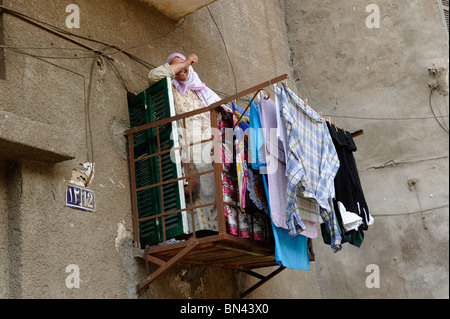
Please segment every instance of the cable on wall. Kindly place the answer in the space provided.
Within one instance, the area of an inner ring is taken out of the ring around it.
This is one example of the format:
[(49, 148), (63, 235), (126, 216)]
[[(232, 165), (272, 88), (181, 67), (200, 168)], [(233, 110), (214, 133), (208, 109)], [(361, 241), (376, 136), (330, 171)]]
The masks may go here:
[[(431, 87), (429, 98), (429, 105), (432, 112), (437, 122), (443, 130), (449, 134), (449, 129), (444, 126), (439, 120), (440, 116), (437, 116), (433, 107), (432, 102), (432, 97), (434, 96), (435, 90), (432, 88)], [(443, 117), (449, 117), (447, 116), (449, 115), (445, 116)]]
[(207, 5), (206, 7), (219, 33), (225, 48), (226, 53), (232, 72), (234, 78), (235, 88), (236, 94), (238, 91), (237, 84), (237, 80), (233, 65), (231, 61), (227, 45), (226, 44), (225, 40), (221, 31), (211, 11)]
[[(127, 87), (123, 78), (117, 68), (108, 57), (115, 54), (122, 53), (149, 69), (155, 68), (154, 65), (131, 54), (127, 50), (143, 46), (153, 41), (164, 37), (175, 31), (185, 24), (186, 18), (171, 30), (161, 35), (134, 46), (124, 49), (118, 47), (105, 42), (79, 35), (74, 34), (45, 22), (4, 6), (0, 4), (1, 9), (27, 21), (39, 27), (47, 26), (43, 29), (60, 36), (67, 40), (83, 47), (85, 49), (77, 48), (47, 47), (17, 47), (6, 45), (0, 45), (0, 47), (18, 53), (28, 55), (35, 58), (61, 59), (74, 60), (91, 59), (98, 55), (107, 57), (109, 62), (114, 68), (125, 88)], [(333, 113), (323, 116), (344, 119), (355, 119), (375, 121), (397, 121), (420, 120), (436, 119), (441, 127), (448, 133), (450, 132), (439, 122), (438, 118), (448, 118), (449, 114), (440, 116), (435, 114), (432, 104), (432, 95), (434, 91), (432, 89), (429, 100), (431, 110), (433, 113), (433, 117), (389, 118), (363, 117), (353, 116), (338, 115), (331, 111)], [(92, 52), (94, 55), (75, 57), (53, 56), (37, 54), (27, 53), (22, 50), (77, 50), (85, 52)], [(227, 57), (233, 74), (236, 92), (237, 90), (237, 81), (234, 69), (229, 54), (227, 46), (222, 33), (210, 9), (207, 5), (206, 7), (220, 35), (226, 50)], [(66, 36), (66, 34), (72, 36), (104, 45), (106, 49), (110, 48), (116, 50), (113, 52), (105, 52), (88, 46), (80, 42)], [(324, 108), (328, 109), (310, 95), (289, 78), (296, 86), (320, 105)], [(228, 96), (230, 95), (223, 92), (215, 91), (223, 95)]]
[(324, 115), (324, 117), (334, 117), (350, 119), (364, 120), (373, 121), (402, 121), (423, 120), (427, 120), (439, 118), (446, 118), (450, 116), (448, 115), (437, 116), (421, 117), (384, 117), (386, 118), (378, 117), (362, 117), (354, 116), (338, 115), (340, 116), (332, 115)]
[(85, 44), (75, 40), (70, 37), (74, 37), (104, 45), (105, 46), (116, 50), (124, 54), (130, 58), (138, 62), (150, 70), (156, 67), (154, 65), (142, 59), (135, 56), (123, 49), (119, 48), (119, 47), (102, 41), (71, 33), (65, 30), (30, 16), (4, 6), (0, 4), (0, 8), (13, 15), (17, 17), (41, 28), (47, 31), (65, 39), (69, 41), (85, 48), (95, 53), (106, 56), (105, 53), (100, 51)]
[(447, 103), (446, 103), (448, 95), (449, 95), (448, 88), (446, 90), (444, 85), (442, 85), (441, 80), (442, 73), (449, 69), (445, 67), (437, 67), (433, 66), (433, 67), (428, 68), (429, 73), (432, 78), (432, 81), (428, 83), (430, 90), (429, 101), (429, 106), (432, 113), (437, 122), (442, 129), (449, 135), (449, 128), (446, 122), (441, 123), (437, 115), (433, 106), (432, 98), (434, 98), (437, 105), (438, 103), (435, 92), (436, 93), (443, 95), (444, 99), (445, 109), (448, 113), (447, 107)]
[[(110, 55), (121, 53), (138, 62), (148, 69), (156, 68), (154, 65), (139, 58), (126, 51), (126, 50), (139, 47), (166, 36), (181, 27), (184, 23), (186, 19), (169, 31), (159, 36), (155, 37), (140, 44), (126, 49), (122, 49), (116, 46), (97, 40), (74, 34), (45, 22), (0, 5), (0, 9), (44, 30), (82, 47), (83, 48), (31, 47), (26, 47), (20, 48), (8, 45), (1, 45), (0, 47), (16, 53), (26, 55), (54, 65), (71, 72), (74, 72), (50, 62), (44, 59), (73, 60), (93, 59), (90, 70), (89, 81), (86, 88), (86, 78), (82, 75), (84, 82), (85, 127), (86, 135), (87, 160), (91, 163), (95, 163), (95, 156), (90, 111), (93, 81), (95, 66), (99, 57), (103, 56), (108, 63), (112, 66), (126, 91), (129, 92), (124, 79)], [(87, 56), (74, 57), (62, 56), (54, 56), (30, 53), (22, 51), (27, 49), (42, 50), (66, 50), (88, 52), (94, 53)], [(68, 36), (72, 36), (97, 43), (106, 46), (101, 51), (71, 38)], [(107, 53), (104, 51), (110, 47), (116, 51)]]

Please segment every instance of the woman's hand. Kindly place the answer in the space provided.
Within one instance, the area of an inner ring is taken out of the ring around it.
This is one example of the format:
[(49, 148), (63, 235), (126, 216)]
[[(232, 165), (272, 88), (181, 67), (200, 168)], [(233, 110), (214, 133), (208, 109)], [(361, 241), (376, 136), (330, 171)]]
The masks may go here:
[(192, 54), (186, 61), (187, 67), (196, 65), (198, 63), (198, 59), (199, 60), (197, 55), (196, 54)]
[(176, 76), (175, 79), (179, 81), (183, 81), (187, 80), (189, 73), (189, 67), (197, 64), (198, 62), (198, 56), (194, 54), (192, 54), (187, 60), (183, 60), (183, 59), (179, 57), (175, 57), (172, 61), (170, 65), (174, 72)]

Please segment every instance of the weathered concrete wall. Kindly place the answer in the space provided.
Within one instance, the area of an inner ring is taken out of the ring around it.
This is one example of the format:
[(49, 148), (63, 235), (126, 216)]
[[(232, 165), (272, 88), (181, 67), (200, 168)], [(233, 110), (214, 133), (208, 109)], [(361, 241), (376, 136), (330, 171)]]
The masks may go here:
[(8, 269), (7, 265), (8, 255), (7, 243), (8, 237), (7, 233), (8, 227), (8, 217), (6, 213), (7, 198), (6, 193), (6, 171), (7, 171), (5, 163), (0, 162), (0, 213), (0, 233), (0, 282), (2, 283), (0, 286), (0, 298), (6, 298), (7, 294), (7, 287)]
[[(8, 50), (6, 54), (6, 81), (0, 81), (0, 109), (35, 122), (62, 128), (74, 135), (67, 141), (75, 151), (75, 159), (57, 164), (46, 164), (26, 159), (14, 164), (15, 170), (11, 174), (15, 182), (11, 185), (8, 177), (1, 178), (0, 207), (5, 213), (0, 224), (7, 234), (0, 237), (1, 277), (1, 297), (12, 298), (136, 298), (135, 287), (147, 274), (146, 265), (136, 259), (132, 243), (132, 226), (126, 141), (122, 134), (128, 127), (127, 92), (138, 93), (146, 88), (148, 69), (122, 54), (111, 54), (121, 77), (104, 57), (95, 63), (92, 53), (5, 13), (5, 40), (9, 45), (22, 48), (38, 47), (47, 49), (23, 50), (40, 57), (33, 57)], [(71, 32), (125, 48), (134, 47), (129, 52), (156, 66), (162, 64), (171, 52), (196, 53), (201, 59), (196, 69), (203, 81), (220, 94), (231, 94), (290, 71), (283, 1), (263, 1), (248, 3), (237, 1), (221, 1), (211, 4), (210, 10), (222, 32), (226, 47), (206, 7), (194, 13), (178, 24), (148, 6), (136, 1), (115, 0), (106, 1), (76, 0), (81, 10), (81, 28)], [(235, 298), (252, 283), (251, 279), (234, 271), (197, 266), (179, 265), (153, 284), (140, 298)], [(96, 194), (97, 208), (96, 213), (85, 213), (64, 207), (65, 186), (74, 168), (81, 168), (80, 163), (95, 162), (95, 175), (90, 187)], [(314, 298), (319, 296), (314, 272), (286, 272), (278, 285), (273, 281), (273, 289), (256, 291), (254, 296), (269, 298), (274, 296)], [(67, 15), (64, 8), (74, 1), (5, 0), (4, 5), (64, 29)], [(72, 264), (80, 266), (81, 289), (67, 289), (65, 283), (67, 276), (66, 267)], [(109, 52), (115, 51), (97, 43), (79, 40), (92, 47)], [(85, 102), (89, 95), (91, 67), (93, 72), (89, 106)], [(86, 130), (86, 114), (90, 116), (91, 130)], [(307, 282), (311, 290), (297, 289)], [(284, 286), (287, 282), (294, 283), (288, 291)], [(2, 221), (9, 215), (9, 222)], [(233, 67), (228, 59), (226, 48)]]
[(177, 21), (184, 17), (213, 2), (217, 0), (139, 0), (152, 6), (165, 15), (173, 20)]
[[(448, 260), (449, 146), (449, 135), (432, 119), (406, 121), (379, 121), (367, 119), (348, 119), (352, 125), (365, 130), (365, 135), (355, 140), (359, 148), (356, 158), (366, 196), (375, 223), (368, 231), (361, 250), (346, 244), (342, 252), (334, 255), (328, 247), (322, 244), (318, 246), (316, 269), (322, 298), (448, 298)], [(325, 1), (319, 6), (313, 1), (288, 0), (286, 14), (295, 71), (299, 84), (336, 114), (366, 118), (410, 118), (433, 117), (428, 100), (430, 95), (428, 67), (448, 67), (448, 44), (437, 1), (426, 4), (422, 2), (376, 1), (381, 13), (380, 28), (366, 28), (366, 3)], [(370, 263), (380, 266), (380, 289), (367, 289), (365, 283), (367, 275), (366, 268)], [(444, 103), (448, 96), (437, 95), (437, 100), (432, 100), (437, 115), (449, 114)], [(418, 179), (416, 187), (409, 188), (408, 181)], [(317, 104), (311, 104), (319, 111), (331, 114)], [(448, 116), (445, 121), (448, 129)], [(337, 120), (338, 125), (345, 124)]]

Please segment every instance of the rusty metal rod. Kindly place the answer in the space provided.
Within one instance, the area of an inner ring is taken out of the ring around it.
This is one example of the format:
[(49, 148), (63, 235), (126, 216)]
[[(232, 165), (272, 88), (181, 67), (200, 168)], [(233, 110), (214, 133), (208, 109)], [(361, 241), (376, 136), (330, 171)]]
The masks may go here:
[[(132, 161), (130, 161), (130, 177), (131, 181), (130, 188), (131, 186), (132, 204), (133, 229), (134, 237), (134, 242), (139, 243), (140, 234), (139, 230), (138, 219), (138, 210), (137, 195), (136, 188), (135, 163)], [(130, 159), (134, 158), (133, 135), (128, 135), (129, 147), (129, 155)]]
[(126, 130), (124, 134), (127, 135), (137, 133), (158, 126), (162, 126), (171, 122), (180, 120), (184, 118), (188, 118), (197, 115), (214, 110), (224, 104), (228, 103), (248, 94), (252, 93), (269, 86), (270, 85), (275, 84), (284, 80), (288, 78), (287, 73), (271, 80), (261, 83), (253, 87), (231, 96), (223, 99), (207, 107), (178, 115), (176, 116), (164, 119), (151, 123), (150, 123)]

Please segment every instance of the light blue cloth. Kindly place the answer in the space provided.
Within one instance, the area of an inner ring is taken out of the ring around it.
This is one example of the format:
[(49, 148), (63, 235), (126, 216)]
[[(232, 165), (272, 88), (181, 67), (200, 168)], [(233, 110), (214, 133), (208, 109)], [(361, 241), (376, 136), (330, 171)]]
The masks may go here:
[(310, 266), (308, 246), (308, 238), (302, 235), (291, 237), (288, 230), (281, 228), (277, 227), (272, 223), (273, 230), (275, 242), (275, 250), (276, 260), (279, 265), (287, 268), (308, 271), (310, 270)]
[[(276, 260), (279, 265), (287, 268), (306, 271), (310, 270), (309, 252), (308, 243), (308, 238), (302, 235), (290, 237), (289, 230), (277, 227), (272, 221), (272, 225), (275, 243), (275, 254)], [(264, 187), (266, 194), (269, 194), (269, 187), (267, 179), (267, 175), (262, 175)], [(271, 212), (270, 199), (268, 196), (267, 200), (269, 208), (269, 212)]]
[[(291, 269), (309, 271), (310, 267), (308, 243), (308, 238), (302, 235), (291, 237), (288, 230), (283, 228), (277, 227), (272, 221), (272, 225), (275, 243), (275, 255), (277, 263), (281, 266)], [(263, 175), (264, 186), (266, 194), (269, 194), (267, 175)], [(270, 212), (270, 197), (267, 198), (269, 209)]]
[(257, 170), (262, 167), (266, 166), (264, 154), (264, 136), (259, 111), (255, 102), (252, 102), (250, 106), (250, 128), (249, 133), (250, 139), (249, 154), (250, 156), (249, 161), (253, 169)]

